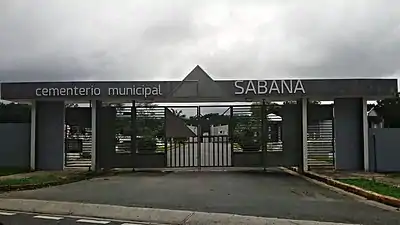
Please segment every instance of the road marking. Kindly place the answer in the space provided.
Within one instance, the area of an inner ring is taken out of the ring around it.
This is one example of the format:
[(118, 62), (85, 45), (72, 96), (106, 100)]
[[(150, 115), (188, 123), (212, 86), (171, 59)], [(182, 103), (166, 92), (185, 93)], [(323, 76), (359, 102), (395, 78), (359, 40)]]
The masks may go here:
[(16, 215), (16, 213), (4, 212), (0, 212), (0, 215), (9, 216)]
[(122, 224), (120, 225), (142, 225), (144, 224), (132, 223), (124, 223)]
[(99, 224), (109, 224), (110, 222), (111, 221), (106, 221), (94, 220), (84, 219), (80, 219), (76, 221), (80, 223), (84, 223)]
[(56, 220), (60, 220), (64, 218), (60, 217), (48, 216), (44, 216), (39, 215), (35, 216), (33, 218), (41, 219)]

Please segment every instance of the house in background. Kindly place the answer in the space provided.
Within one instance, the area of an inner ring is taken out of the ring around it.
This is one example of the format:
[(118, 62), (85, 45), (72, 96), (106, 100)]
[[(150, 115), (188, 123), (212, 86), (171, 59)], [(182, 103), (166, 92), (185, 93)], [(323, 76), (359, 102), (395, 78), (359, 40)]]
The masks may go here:
[(368, 127), (371, 128), (384, 128), (384, 119), (380, 116), (379, 116), (374, 108), (373, 108), (367, 112), (368, 118)]

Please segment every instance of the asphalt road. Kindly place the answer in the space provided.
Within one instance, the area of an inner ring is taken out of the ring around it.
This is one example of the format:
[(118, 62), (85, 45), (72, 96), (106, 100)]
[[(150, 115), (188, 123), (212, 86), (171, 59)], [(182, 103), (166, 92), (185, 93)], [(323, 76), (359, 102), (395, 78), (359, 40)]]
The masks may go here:
[(228, 213), (290, 219), (373, 225), (400, 225), (400, 213), (395, 211), (387, 210), (358, 201), (348, 196), (340, 194), (295, 176), (277, 170), (266, 173), (254, 172), (203, 172), (195, 173), (191, 172), (165, 173), (144, 172), (127, 174), (103, 178), (99, 178), (65, 185), (35, 190), (9, 193), (0, 195), (4, 198), (21, 198), (92, 203), (157, 208), (192, 210), (196, 211)]
[(147, 225), (151, 223), (128, 222), (114, 221), (114, 220), (99, 218), (88, 218), (70, 217), (54, 215), (50, 215), (32, 214), (17, 212), (19, 213), (12, 212), (8, 212), (0, 211), (0, 225), (24, 225), (22, 224), (31, 225), (86, 225), (84, 224), (92, 225), (96, 224), (119, 225)]

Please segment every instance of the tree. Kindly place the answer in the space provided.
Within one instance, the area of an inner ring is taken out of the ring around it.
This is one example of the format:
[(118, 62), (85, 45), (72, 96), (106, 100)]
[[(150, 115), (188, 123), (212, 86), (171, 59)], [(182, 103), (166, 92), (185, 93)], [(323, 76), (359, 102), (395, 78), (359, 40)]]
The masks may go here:
[(80, 106), (76, 103), (67, 103), (65, 106), (65, 108), (77, 108)]
[(31, 119), (31, 109), (30, 105), (13, 103), (6, 104), (2, 103), (0, 103), (0, 123), (30, 123)]
[(150, 103), (141, 103), (136, 105), (136, 123), (135, 125), (137, 141), (137, 147), (139, 151), (152, 152), (156, 151), (157, 147), (157, 138), (164, 139), (164, 123), (165, 119), (159, 116), (161, 112), (159, 112), (160, 108), (157, 108), (157, 105)]
[(370, 103), (368, 104), (367, 105), (367, 111), (369, 111), (375, 108), (376, 104), (372, 104)]
[[(281, 107), (279, 104), (270, 102), (265, 102), (265, 111), (264, 115), (273, 114), (274, 114), (278, 115)], [(252, 117), (259, 118), (261, 118), (262, 103), (258, 102), (252, 104), (250, 110), (252, 113)]]
[(160, 138), (163, 137), (164, 132), (164, 128), (165, 118), (160, 115), (165, 113), (163, 111), (161, 112), (160, 110), (165, 110), (157, 107), (158, 106), (150, 103), (143, 103), (143, 104), (136, 107), (136, 132), (138, 136), (146, 136), (154, 138), (156, 137)]
[(182, 113), (184, 112), (181, 110), (175, 109), (171, 109), (171, 112), (177, 117), (182, 118), (186, 118), (186, 115)]
[(374, 108), (378, 115), (382, 117), (384, 120), (385, 127), (390, 128), (399, 128), (400, 126), (400, 97), (395, 97), (397, 98), (390, 98), (378, 101), (376, 106)]

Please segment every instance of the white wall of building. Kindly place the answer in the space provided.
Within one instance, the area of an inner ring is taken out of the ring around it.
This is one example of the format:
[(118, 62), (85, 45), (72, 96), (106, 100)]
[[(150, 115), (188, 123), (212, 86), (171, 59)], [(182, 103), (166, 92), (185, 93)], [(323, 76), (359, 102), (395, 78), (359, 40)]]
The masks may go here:
[(210, 129), (210, 134), (211, 136), (218, 135), (226, 135), (227, 137), (229, 130), (229, 126), (227, 125), (221, 125), (219, 126), (211, 126)]

